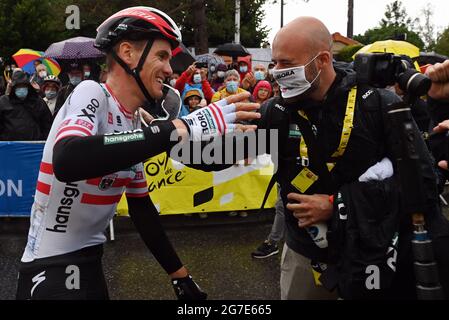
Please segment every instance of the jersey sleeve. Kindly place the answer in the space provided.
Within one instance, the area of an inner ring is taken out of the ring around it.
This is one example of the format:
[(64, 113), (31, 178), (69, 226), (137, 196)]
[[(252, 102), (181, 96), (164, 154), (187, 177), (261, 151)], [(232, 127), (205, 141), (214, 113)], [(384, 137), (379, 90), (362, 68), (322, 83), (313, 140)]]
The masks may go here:
[(130, 198), (137, 198), (148, 197), (148, 190), (147, 181), (145, 176), (143, 164), (141, 162), (140, 164), (136, 166), (136, 173), (134, 179), (130, 181), (126, 188), (126, 196)]
[(60, 111), (58, 115), (60, 124), (57, 131), (55, 143), (64, 138), (75, 136), (81, 137), (92, 136), (96, 134), (100, 125), (100, 121), (103, 119), (109, 120), (106, 115), (107, 111), (107, 97), (105, 92), (101, 85), (93, 81), (84, 81), (78, 85), (73, 92), (67, 99)]

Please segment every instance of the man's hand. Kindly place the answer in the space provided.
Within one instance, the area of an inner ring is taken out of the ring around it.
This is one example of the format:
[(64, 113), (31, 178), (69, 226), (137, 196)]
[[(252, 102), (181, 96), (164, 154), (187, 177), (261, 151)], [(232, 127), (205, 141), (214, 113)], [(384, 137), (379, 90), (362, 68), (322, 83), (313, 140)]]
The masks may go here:
[(303, 195), (295, 193), (291, 193), (287, 196), (290, 201), (287, 205), (287, 209), (293, 212), (293, 215), (298, 219), (298, 223), (299, 227), (303, 228), (308, 227), (315, 224), (320, 222), (324, 222), (330, 219), (332, 215), (333, 211), (333, 206), (329, 200), (329, 195), (318, 194), (310, 195)]
[(258, 127), (254, 125), (244, 125), (237, 122), (253, 120), (260, 118), (260, 113), (252, 112), (260, 108), (260, 105), (256, 103), (249, 103), (241, 102), (249, 97), (250, 93), (243, 93), (227, 97), (227, 98), (211, 104), (206, 107), (197, 110), (179, 120), (173, 122), (179, 131), (177, 121), (182, 121), (189, 132), (191, 140), (196, 141), (207, 140), (214, 136), (218, 136), (237, 131), (243, 131), (254, 130)]
[(188, 67), (186, 71), (188, 76), (192, 76), (195, 72), (197, 68), (196, 67), (196, 62), (197, 64), (196, 60), (193, 64)]
[(442, 63), (438, 63), (434, 65), (429, 67), (426, 71), (426, 75), (431, 79), (432, 85), (428, 93), (428, 96), (436, 100), (449, 100), (449, 60), (447, 60)]
[[(439, 133), (444, 132), (449, 130), (449, 120), (445, 120), (437, 125), (437, 126), (433, 128), (433, 131)], [(449, 170), (447, 161), (440, 161), (438, 164), (439, 167), (445, 170)]]
[(201, 68), (200, 71), (200, 73), (202, 81), (207, 80), (207, 76), (208, 72), (207, 68)]
[(242, 85), (245, 90), (249, 89), (252, 87), (254, 87), (257, 81), (255, 78), (253, 73), (251, 72), (250, 72), (246, 74), (242, 82)]

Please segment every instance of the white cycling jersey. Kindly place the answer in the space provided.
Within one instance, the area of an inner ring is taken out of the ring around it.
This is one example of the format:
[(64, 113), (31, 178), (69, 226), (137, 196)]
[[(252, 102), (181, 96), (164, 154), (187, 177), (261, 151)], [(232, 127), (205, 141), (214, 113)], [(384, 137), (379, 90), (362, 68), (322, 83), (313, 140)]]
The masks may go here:
[[(105, 242), (106, 238), (104, 232), (115, 212), (117, 205), (124, 191), (128, 197), (148, 197), (147, 184), (142, 163), (125, 170), (102, 177), (68, 183), (64, 183), (57, 180), (53, 172), (52, 158), (54, 146), (60, 139), (71, 136), (78, 136), (82, 137), (134, 130), (140, 128), (140, 120), (134, 115), (126, 111), (117, 100), (108, 86), (91, 81), (84, 81), (78, 85), (59, 112), (54, 122), (45, 145), (39, 173), (34, 201), (31, 212), (31, 221), (27, 244), (21, 262), (30, 262), (36, 259), (60, 255)], [(114, 143), (115, 136), (111, 136), (105, 143)], [(89, 157), (89, 153), (84, 156)]]

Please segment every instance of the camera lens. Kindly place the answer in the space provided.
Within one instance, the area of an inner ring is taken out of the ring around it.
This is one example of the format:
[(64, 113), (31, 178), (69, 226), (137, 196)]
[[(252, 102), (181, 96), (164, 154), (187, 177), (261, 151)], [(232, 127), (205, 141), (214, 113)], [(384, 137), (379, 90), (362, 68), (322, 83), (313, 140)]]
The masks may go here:
[(399, 75), (398, 79), (398, 83), (401, 89), (406, 92), (412, 93), (417, 96), (421, 96), (427, 93), (431, 86), (431, 80), (425, 75), (413, 69), (408, 69)]

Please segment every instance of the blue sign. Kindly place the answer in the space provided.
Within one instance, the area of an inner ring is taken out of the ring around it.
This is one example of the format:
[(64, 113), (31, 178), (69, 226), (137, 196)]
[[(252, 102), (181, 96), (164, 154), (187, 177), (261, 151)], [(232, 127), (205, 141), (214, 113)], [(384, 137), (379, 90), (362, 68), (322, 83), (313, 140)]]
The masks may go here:
[(44, 144), (42, 143), (0, 142), (0, 216), (29, 216), (34, 199), (36, 184), (43, 152)]

